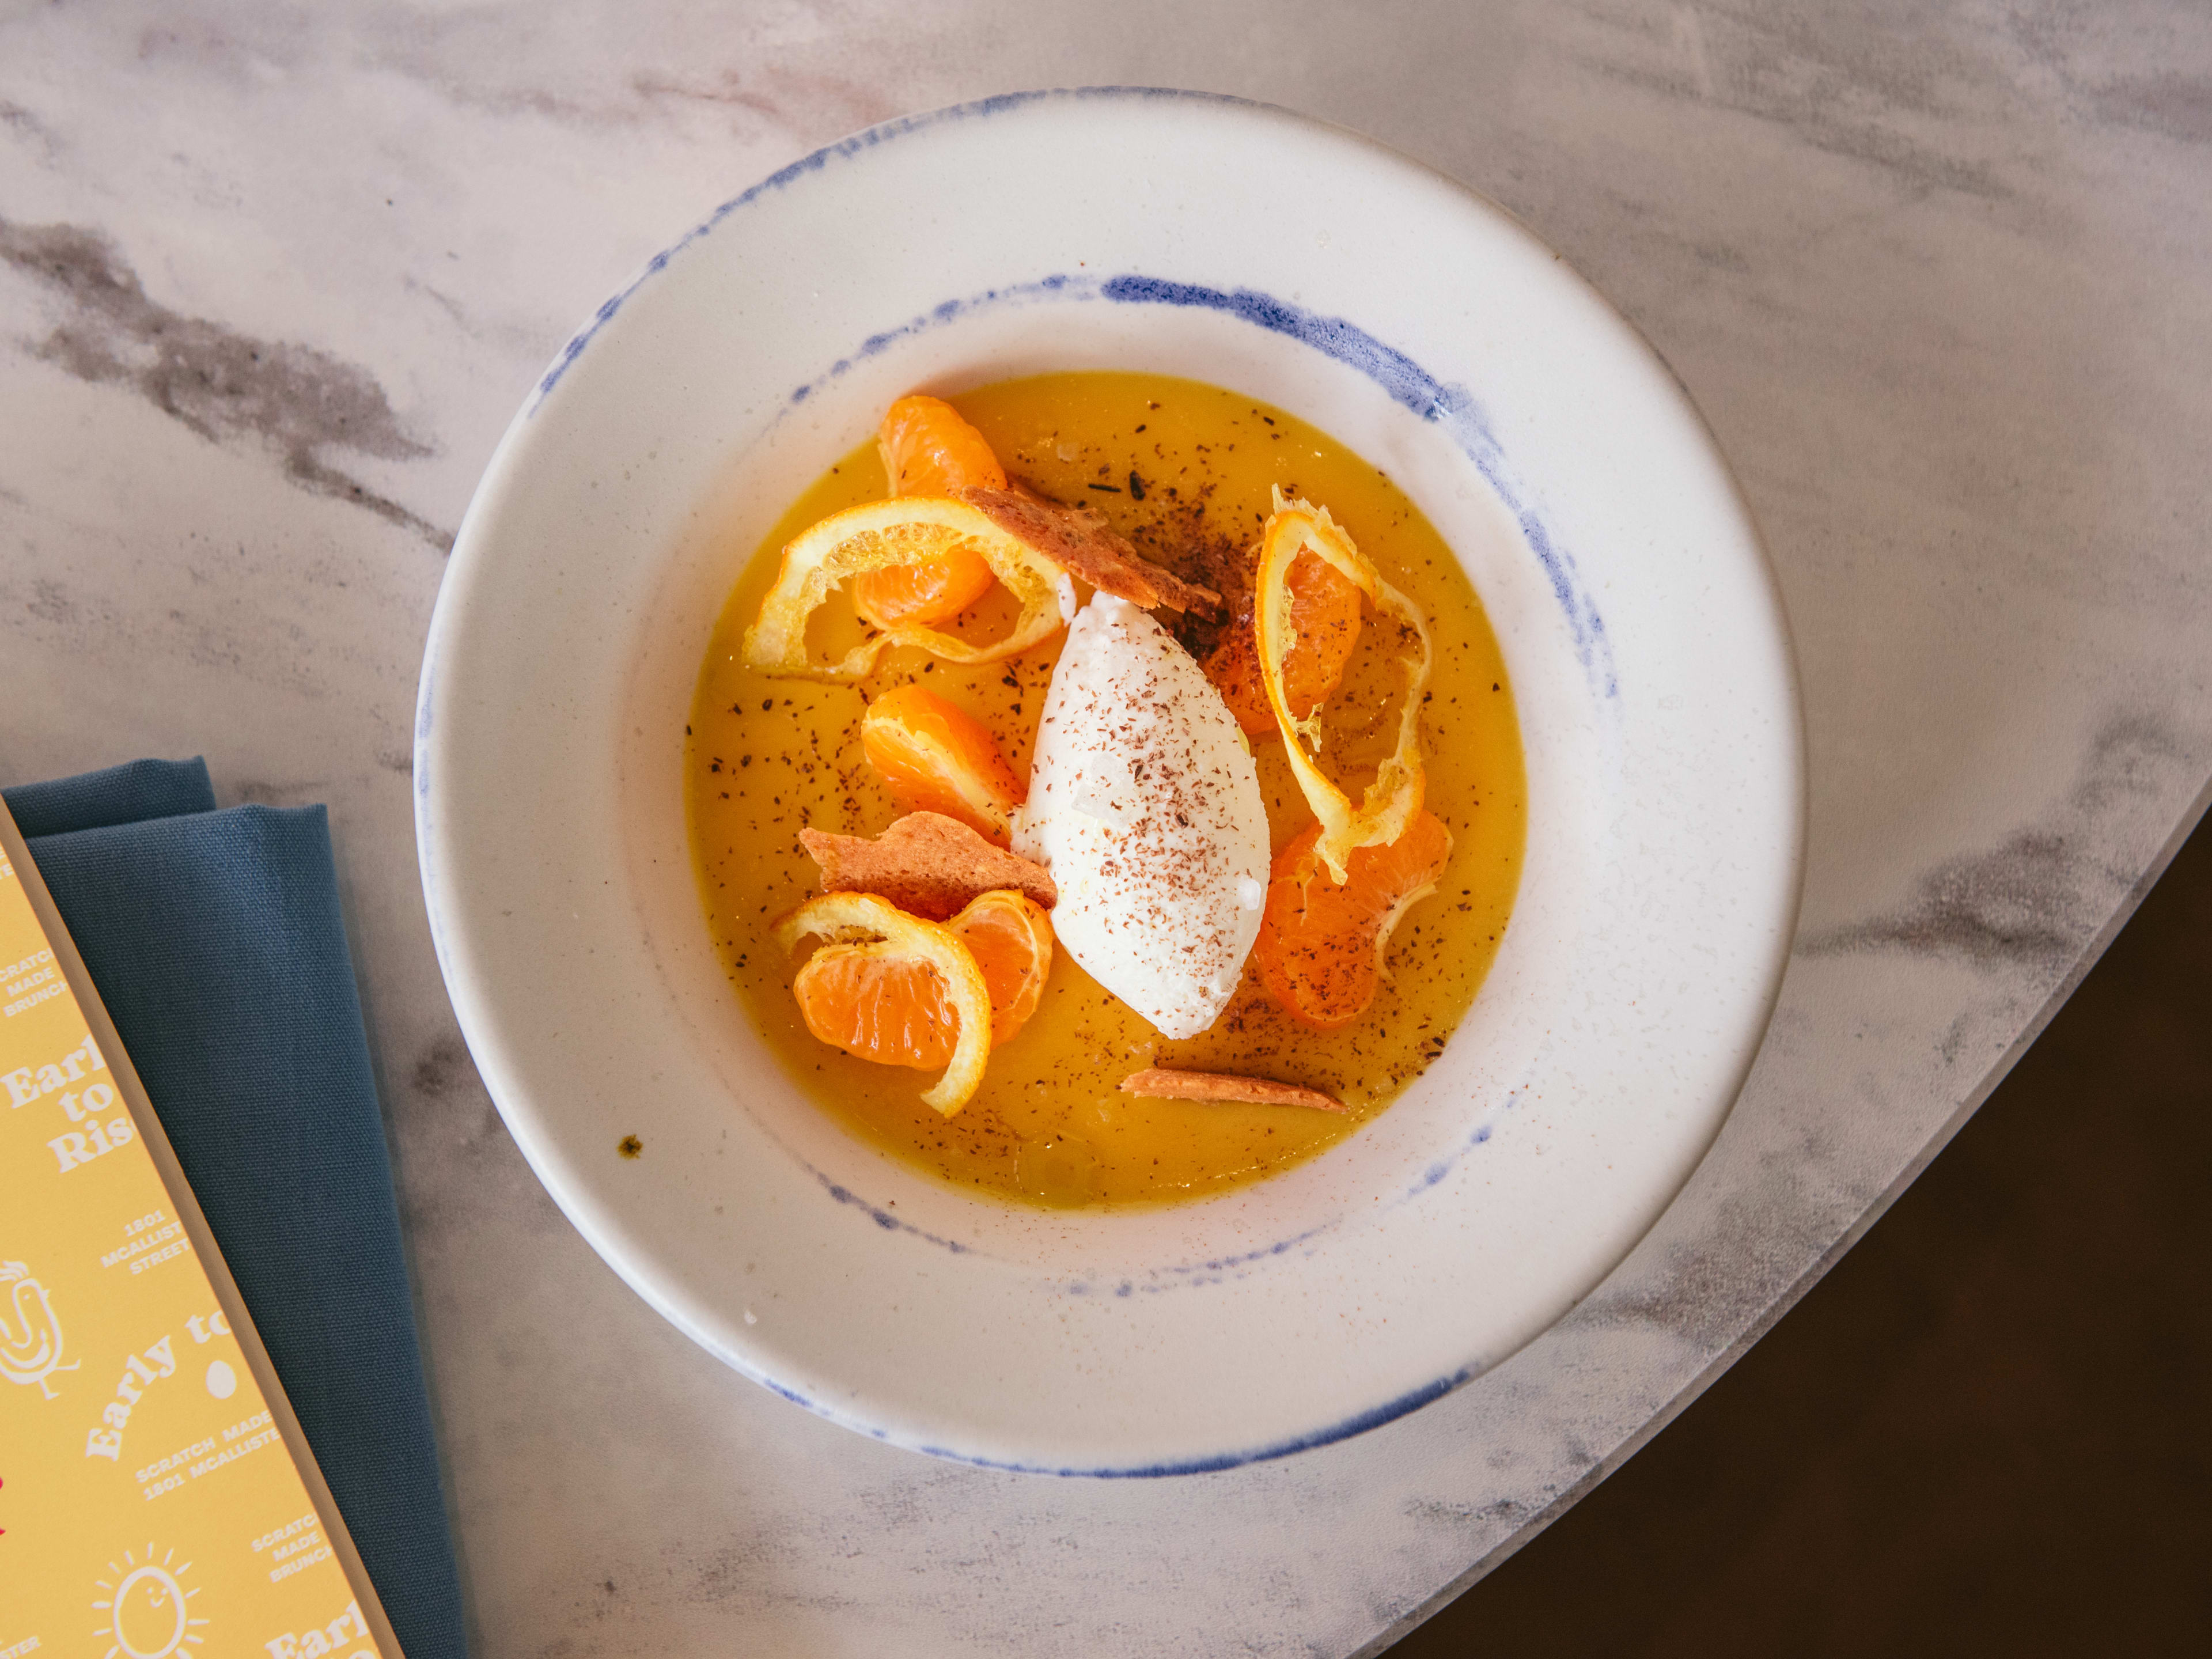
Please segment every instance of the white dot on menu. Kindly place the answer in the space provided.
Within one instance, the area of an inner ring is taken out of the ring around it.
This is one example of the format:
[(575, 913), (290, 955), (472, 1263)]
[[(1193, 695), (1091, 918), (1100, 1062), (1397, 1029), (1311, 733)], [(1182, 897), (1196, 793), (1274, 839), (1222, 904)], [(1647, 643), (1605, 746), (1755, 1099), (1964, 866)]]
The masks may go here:
[(235, 1392), (237, 1382), (234, 1371), (228, 1362), (219, 1359), (210, 1363), (205, 1376), (205, 1385), (210, 1395), (219, 1400), (229, 1398)]

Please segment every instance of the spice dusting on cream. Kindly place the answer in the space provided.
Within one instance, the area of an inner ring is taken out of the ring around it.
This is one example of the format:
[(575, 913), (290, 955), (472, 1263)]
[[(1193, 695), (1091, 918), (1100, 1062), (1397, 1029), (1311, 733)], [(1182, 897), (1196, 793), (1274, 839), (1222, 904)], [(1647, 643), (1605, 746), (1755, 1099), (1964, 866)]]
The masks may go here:
[(1224, 701), (1188, 652), (1143, 610), (1102, 591), (1075, 617), (1052, 681), (1037, 734), (1028, 800), (1016, 819), (1015, 848), (1052, 870), (1060, 896), (1053, 919), (1062, 947), (1093, 977), (1169, 1038), (1194, 1038), (1211, 1025), (1232, 999), (1259, 928), (1269, 859), (1268, 822), (1254, 759)]

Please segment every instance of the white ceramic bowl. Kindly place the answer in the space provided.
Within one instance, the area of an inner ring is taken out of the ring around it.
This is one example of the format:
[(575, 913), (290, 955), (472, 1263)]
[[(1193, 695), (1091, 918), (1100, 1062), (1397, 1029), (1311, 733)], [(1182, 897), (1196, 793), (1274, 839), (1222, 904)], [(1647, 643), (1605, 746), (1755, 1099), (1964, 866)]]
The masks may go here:
[[(1787, 629), (1754, 527), (1696, 411), (1644, 342), (1552, 252), (1495, 206), (1385, 149), (1279, 111), (1207, 96), (1114, 89), (1008, 97), (888, 124), (811, 155), (718, 209), (604, 305), (546, 373), (504, 438), (465, 519), (438, 603), (422, 682), (416, 763), (422, 877), (447, 987), (482, 1076), (532, 1168), (591, 1243), (653, 1306), (730, 1365), (812, 1410), (896, 1444), (995, 1465), (1072, 1473), (1146, 1474), (1221, 1468), (1352, 1434), (1434, 1398), (1509, 1355), (1587, 1293), (1650, 1226), (1717, 1133), (1765, 1029), (1792, 928), (1802, 857), (1802, 743)], [(1157, 370), (1234, 386), (1315, 421), (1401, 481), (1462, 558), (1502, 641), (1525, 725), (1530, 838), (1522, 890), (1495, 969), (1444, 1054), (1389, 1112), (1329, 1152), (1273, 1180), (1200, 1204), (1133, 1213), (1048, 1213), (975, 1200), (921, 1177), (838, 1131), (785, 1078), (727, 988), (695, 890), (680, 787), (684, 724), (710, 627), (742, 563), (797, 489), (867, 434), (894, 395), (1084, 367)]]

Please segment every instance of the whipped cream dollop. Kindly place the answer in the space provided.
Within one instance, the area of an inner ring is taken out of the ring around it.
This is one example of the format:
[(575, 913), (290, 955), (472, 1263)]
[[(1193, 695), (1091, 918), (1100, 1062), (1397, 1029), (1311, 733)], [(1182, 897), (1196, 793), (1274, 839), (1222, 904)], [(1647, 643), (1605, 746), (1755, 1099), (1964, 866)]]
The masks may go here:
[(1194, 1036), (1209, 1027), (1233, 996), (1259, 928), (1269, 867), (1269, 831), (1255, 760), (1226, 705), (1191, 656), (1143, 610), (1100, 592), (1074, 617), (1048, 695), (1036, 737), (1027, 805), (1014, 820), (1014, 850), (1048, 866), (1060, 893), (1051, 917), (1059, 945), (1096, 980), (1172, 1039)]

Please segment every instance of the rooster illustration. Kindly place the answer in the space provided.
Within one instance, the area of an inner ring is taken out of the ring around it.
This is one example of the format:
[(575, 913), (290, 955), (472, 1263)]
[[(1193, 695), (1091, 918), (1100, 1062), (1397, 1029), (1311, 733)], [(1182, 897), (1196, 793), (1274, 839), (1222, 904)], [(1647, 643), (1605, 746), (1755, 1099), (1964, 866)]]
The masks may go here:
[(9, 1303), (0, 1304), (0, 1375), (16, 1384), (37, 1384), (46, 1400), (57, 1398), (51, 1379), (55, 1372), (78, 1370), (78, 1361), (63, 1362), (64, 1341), (62, 1330), (46, 1290), (21, 1261), (0, 1261), (0, 1285), (10, 1287)]

